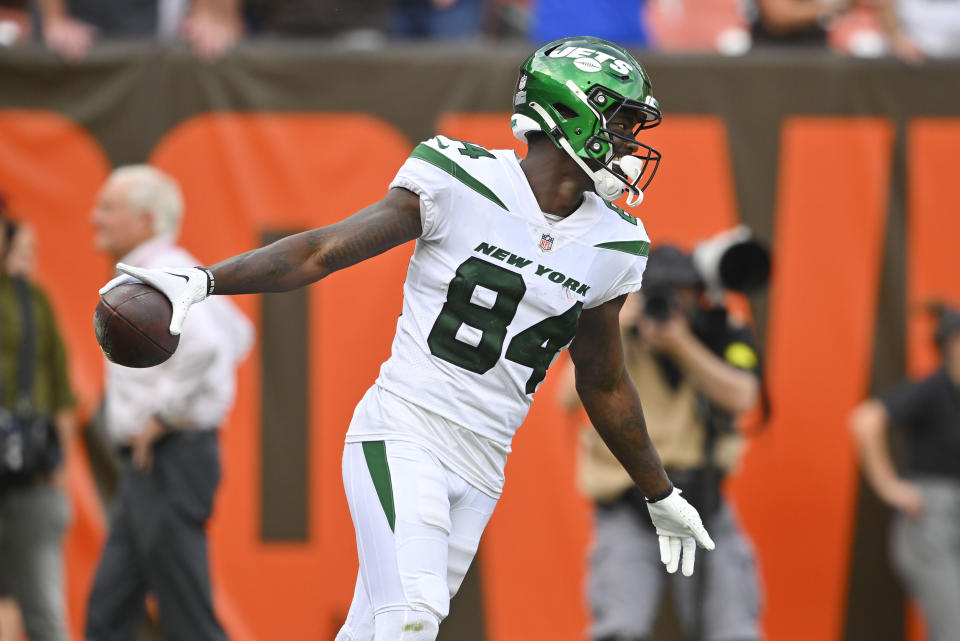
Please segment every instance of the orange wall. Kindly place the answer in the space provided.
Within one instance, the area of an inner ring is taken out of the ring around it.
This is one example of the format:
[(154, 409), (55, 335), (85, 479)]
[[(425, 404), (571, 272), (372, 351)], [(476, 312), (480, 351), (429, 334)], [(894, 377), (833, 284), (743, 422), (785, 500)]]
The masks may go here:
[[(773, 410), (770, 427), (752, 442), (739, 478), (732, 485), (747, 528), (757, 544), (766, 594), (766, 631), (776, 641), (838, 641), (842, 636), (855, 501), (856, 463), (846, 424), (847, 414), (866, 394), (869, 382), (875, 304), (879, 282), (889, 170), (892, 152), (892, 127), (885, 120), (865, 118), (792, 118), (782, 130), (774, 245), (775, 265), (771, 286), (767, 350), (767, 377)], [(829, 156), (821, 153), (823, 140), (831, 140)]]
[[(752, 442), (742, 473), (729, 488), (757, 545), (766, 590), (765, 629), (774, 641), (834, 641), (841, 638), (855, 491), (855, 464), (843, 417), (867, 390), (893, 137), (889, 122), (872, 118), (795, 118), (782, 128), (774, 245), (776, 259), (769, 314), (767, 372), (775, 410), (772, 427)], [(410, 245), (333, 276), (310, 290), (311, 335), (310, 538), (305, 544), (269, 544), (259, 541), (259, 444), (271, 427), (259, 424), (259, 354), (255, 353), (240, 370), (238, 401), (223, 436), (224, 480), (210, 532), (219, 608), (236, 639), (327, 638), (348, 607), (356, 571), (353, 535), (340, 484), (340, 447), (353, 408), (389, 351)], [(316, 226), (335, 221), (378, 198), (414, 144), (384, 122), (358, 114), (217, 114), (194, 117), (170, 131), (154, 150), (149, 161), (175, 175), (183, 184), (188, 212), (181, 241), (207, 263), (256, 246), (261, 231)], [(483, 582), (489, 640), (580, 639), (586, 623), (581, 583), (590, 529), (588, 507), (573, 488), (574, 435), (570, 420), (554, 406), (555, 376), (549, 376), (514, 444), (506, 491), (484, 539)], [(109, 261), (93, 252), (86, 217), (96, 191), (111, 167), (95, 141), (62, 117), (42, 112), (0, 111), (0, 187), (10, 195), (14, 208), (39, 227), (39, 279), (49, 290), (61, 319), (83, 412), (88, 414), (100, 398), (102, 364), (90, 329), (97, 288), (109, 275)], [(738, 220), (725, 125), (709, 116), (671, 116), (649, 139), (664, 152), (664, 163), (639, 212), (654, 242), (673, 241), (685, 246)], [(960, 146), (957, 121), (922, 121), (910, 128), (910, 215), (927, 222), (911, 228), (910, 255), (949, 258), (951, 233), (938, 231), (943, 203), (958, 205), (946, 173)], [(103, 538), (103, 518), (81, 457), (76, 456), (71, 477), (76, 514), (68, 545), (71, 621), (79, 632), (91, 573)], [(437, 130), (490, 146), (513, 146), (505, 114), (454, 114), (439, 119)], [(918, 294), (957, 284), (939, 282), (934, 263), (911, 262), (910, 287)], [(257, 322), (255, 298), (242, 296), (239, 303)], [(831, 154), (823, 155), (822, 140), (831, 139)]]

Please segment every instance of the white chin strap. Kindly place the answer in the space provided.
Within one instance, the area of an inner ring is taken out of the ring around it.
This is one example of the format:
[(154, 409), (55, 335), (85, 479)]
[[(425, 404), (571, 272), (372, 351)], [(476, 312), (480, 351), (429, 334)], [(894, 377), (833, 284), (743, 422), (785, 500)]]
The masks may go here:
[(623, 156), (618, 163), (620, 169), (627, 179), (630, 186), (624, 191), (629, 191), (630, 195), (627, 200), (627, 206), (634, 207), (638, 205), (643, 201), (644, 194), (636, 185), (643, 171), (646, 162), (635, 156)]
[[(629, 187), (609, 170), (602, 168), (596, 171), (591, 170), (584, 160), (575, 152), (566, 137), (559, 135), (557, 141), (564, 150), (594, 182), (595, 190), (600, 197), (608, 201), (614, 201), (629, 190), (630, 194), (626, 204), (631, 207), (638, 206), (643, 199), (643, 193), (635, 187)], [(631, 185), (637, 181), (643, 169), (643, 161), (633, 156), (626, 156), (615, 162), (628, 179)], [(551, 130), (557, 128), (556, 123), (545, 110), (539, 104), (532, 102), (528, 105), (538, 113)]]
[(592, 173), (592, 175), (597, 193), (606, 200), (611, 201), (615, 200), (621, 196), (626, 190), (626, 186), (610, 172), (601, 170)]
[(631, 193), (626, 202), (629, 207), (635, 207), (643, 201), (643, 192), (634, 186), (638, 181), (644, 166), (644, 161), (634, 156), (625, 156), (614, 162), (627, 179), (630, 186), (626, 185), (623, 181), (615, 176), (612, 172), (601, 169), (593, 173), (594, 182), (598, 194), (605, 199), (611, 201), (616, 199), (627, 192)]

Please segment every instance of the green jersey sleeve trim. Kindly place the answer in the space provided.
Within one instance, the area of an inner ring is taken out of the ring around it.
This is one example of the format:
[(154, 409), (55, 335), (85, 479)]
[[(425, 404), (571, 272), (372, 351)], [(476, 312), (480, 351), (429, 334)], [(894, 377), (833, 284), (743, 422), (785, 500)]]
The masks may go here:
[(362, 443), (362, 448), (372, 480), (382, 507), (387, 518), (391, 531), (395, 531), (395, 511), (391, 475), (383, 441), (367, 441)]
[(411, 153), (410, 157), (422, 160), (442, 170), (458, 180), (468, 187), (489, 200), (503, 209), (509, 211), (505, 204), (491, 190), (448, 157), (424, 143), (420, 143)]
[(622, 219), (631, 224), (637, 226), (637, 219), (633, 216), (627, 213), (621, 208), (608, 201), (601, 199), (607, 207), (619, 215)]
[(643, 257), (647, 257), (649, 252), (650, 244), (648, 241), (612, 241), (593, 245), (597, 248), (607, 249), (624, 252), (630, 254)]

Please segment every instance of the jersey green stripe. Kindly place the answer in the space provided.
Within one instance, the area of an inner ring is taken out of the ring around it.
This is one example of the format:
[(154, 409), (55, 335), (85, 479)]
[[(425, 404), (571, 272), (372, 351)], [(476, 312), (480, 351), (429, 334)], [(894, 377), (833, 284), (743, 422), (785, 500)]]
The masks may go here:
[(487, 187), (475, 178), (456, 163), (443, 154), (424, 143), (420, 143), (413, 151), (410, 157), (419, 159), (429, 163), (444, 171), (503, 209), (509, 211), (505, 204)]
[(648, 256), (650, 245), (649, 241), (612, 241), (595, 245), (594, 247), (614, 250), (644, 257)]
[(369, 471), (382, 507), (387, 518), (391, 531), (395, 529), (395, 511), (390, 472), (385, 450), (385, 443), (381, 441), (366, 441), (361, 443)]

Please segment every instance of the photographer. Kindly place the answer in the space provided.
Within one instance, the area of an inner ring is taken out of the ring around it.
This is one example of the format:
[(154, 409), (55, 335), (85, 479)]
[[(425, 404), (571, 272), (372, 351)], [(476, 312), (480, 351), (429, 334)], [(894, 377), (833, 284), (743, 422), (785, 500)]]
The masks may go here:
[[(674, 575), (666, 576), (660, 571), (658, 538), (649, 523), (645, 501), (594, 430), (582, 430), (578, 477), (581, 490), (595, 502), (595, 540), (590, 563), (588, 595), (593, 616), (591, 636), (595, 641), (642, 641), (651, 639), (663, 589), (670, 583), (675, 607), (690, 639), (748, 641), (758, 639), (759, 596), (752, 547), (740, 529), (733, 511), (719, 492), (720, 481), (736, 467), (743, 445), (735, 426), (736, 415), (753, 408), (760, 394), (759, 360), (750, 331), (729, 321), (725, 308), (705, 305), (704, 285), (691, 257), (671, 245), (651, 250), (641, 292), (630, 297), (620, 313), (626, 367), (637, 387), (646, 416), (648, 431), (673, 482), (701, 513), (717, 544), (715, 552), (707, 556), (702, 580)], [(573, 410), (578, 403), (571, 375), (562, 392), (564, 405)]]
[[(66, 373), (66, 356), (51, 306), (41, 290), (26, 280), (23, 274), (14, 275), (9, 271), (8, 250), (13, 246), (24, 247), (16, 236), (22, 229), (6, 219), (0, 201), (0, 567), (10, 595), (18, 602), (28, 641), (63, 641), (67, 639), (63, 581), (62, 540), (69, 518), (69, 506), (64, 490), (63, 455), (73, 428), (72, 407), (74, 403)], [(4, 620), (9, 621), (9, 603), (4, 603)], [(30, 261), (21, 256), (18, 264), (29, 265)]]

